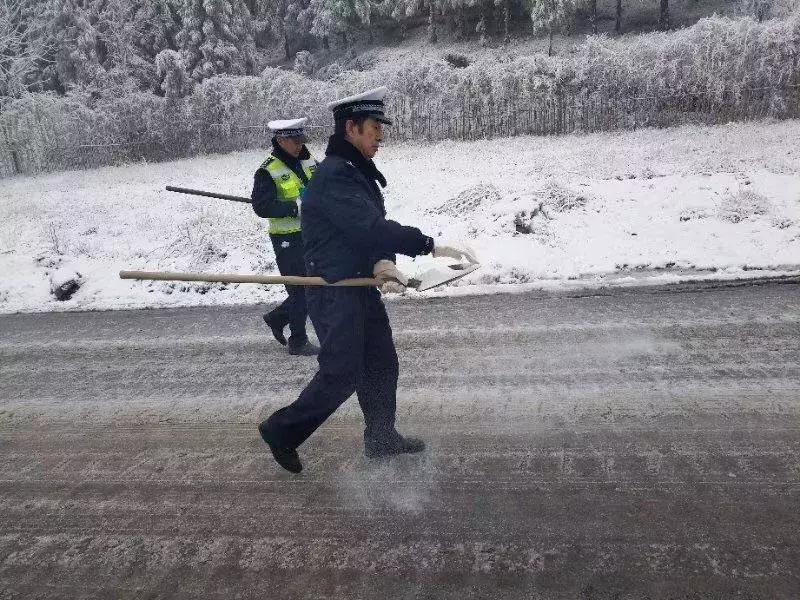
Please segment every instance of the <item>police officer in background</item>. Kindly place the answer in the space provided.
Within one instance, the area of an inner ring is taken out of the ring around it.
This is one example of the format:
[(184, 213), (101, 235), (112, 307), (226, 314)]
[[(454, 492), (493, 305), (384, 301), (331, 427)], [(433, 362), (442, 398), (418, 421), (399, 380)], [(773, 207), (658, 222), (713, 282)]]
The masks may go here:
[[(380, 289), (383, 293), (404, 291), (407, 279), (395, 266), (395, 252), (411, 256), (428, 254), (477, 261), (468, 250), (435, 244), (433, 239), (419, 230), (387, 219), (381, 188), (388, 184), (372, 160), (384, 138), (383, 127), (392, 123), (384, 114), (384, 87), (328, 104), (334, 113), (335, 131), (328, 144), (326, 155), (304, 195), (302, 217), (306, 267), (309, 275), (320, 276), (330, 283), (349, 278), (373, 276), (384, 282)], [(377, 289), (352, 287), (311, 287), (306, 290), (309, 313), (321, 343), (318, 371), (294, 403), (277, 411), (258, 427), (277, 462), (288, 471), (298, 473), (303, 469), (296, 449), (355, 391), (365, 419), (364, 443), (366, 457), (375, 458), (422, 451), (426, 447), (422, 440), (401, 435), (395, 428), (396, 394), (399, 366), (387, 313)]]
[[(257, 216), (269, 219), (269, 232), (279, 272), (283, 275), (305, 275), (300, 216), (301, 197), (318, 165), (305, 146), (307, 138), (303, 129), (307, 119), (301, 119), (271, 121), (267, 125), (273, 133), (271, 155), (256, 171), (252, 196), (252, 206)], [(288, 352), (293, 355), (316, 355), (319, 349), (308, 340), (306, 329), (307, 306), (304, 287), (287, 285), (288, 298), (276, 308), (262, 317), (276, 338), (283, 346), (288, 344), (283, 330), (289, 325)]]

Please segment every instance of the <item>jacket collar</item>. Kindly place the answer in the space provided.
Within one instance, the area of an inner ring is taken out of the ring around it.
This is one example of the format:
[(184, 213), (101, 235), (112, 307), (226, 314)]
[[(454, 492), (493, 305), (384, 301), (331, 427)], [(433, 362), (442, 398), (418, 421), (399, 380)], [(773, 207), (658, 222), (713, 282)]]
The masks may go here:
[(287, 153), (277, 142), (276, 138), (272, 138), (272, 143), (273, 149), (272, 154), (282, 162), (291, 168), (292, 165), (299, 165), (300, 161), (310, 159), (310, 153), (304, 144), (298, 159)]
[(326, 151), (326, 155), (336, 155), (350, 162), (357, 168), (370, 180), (376, 181), (384, 188), (388, 185), (384, 176), (377, 168), (372, 160), (366, 159), (360, 151), (348, 141), (345, 138), (343, 134), (335, 134), (330, 137)]

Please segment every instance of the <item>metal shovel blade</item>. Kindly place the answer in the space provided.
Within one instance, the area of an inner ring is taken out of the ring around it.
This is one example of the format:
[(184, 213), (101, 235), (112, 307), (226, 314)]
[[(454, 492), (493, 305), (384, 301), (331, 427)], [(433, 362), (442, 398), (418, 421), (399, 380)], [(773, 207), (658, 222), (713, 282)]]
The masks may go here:
[(450, 265), (446, 268), (433, 268), (426, 271), (418, 278), (409, 280), (409, 287), (413, 287), (419, 291), (423, 291), (437, 287), (461, 278), (480, 268), (480, 264), (457, 264), (455, 265)]

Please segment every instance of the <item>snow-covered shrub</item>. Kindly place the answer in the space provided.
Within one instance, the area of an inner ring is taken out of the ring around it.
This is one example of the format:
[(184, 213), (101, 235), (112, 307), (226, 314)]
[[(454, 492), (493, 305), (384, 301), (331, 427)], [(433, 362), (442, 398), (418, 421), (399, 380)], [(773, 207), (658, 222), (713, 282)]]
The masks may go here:
[(350, 49), (345, 61), (345, 67), (347, 70), (360, 71), (365, 71), (373, 69), (376, 64), (376, 58), (371, 52), (365, 52), (360, 54), (356, 54), (353, 49)]
[(312, 75), (316, 68), (316, 61), (313, 55), (308, 50), (301, 50), (295, 54), (294, 68), (294, 72), (306, 76)]
[(749, 189), (740, 189), (737, 193), (726, 196), (722, 201), (719, 210), (719, 217), (724, 220), (734, 223), (738, 223), (751, 218), (768, 214), (771, 209), (771, 204), (768, 198), (760, 194)]
[(495, 186), (488, 184), (479, 184), (466, 189), (457, 195), (455, 198), (447, 200), (439, 206), (428, 211), (433, 214), (444, 215), (455, 218), (462, 218), (467, 217), (478, 208), (481, 206), (491, 206), (497, 203), (501, 198), (500, 193)]
[(335, 61), (321, 68), (316, 72), (316, 78), (320, 80), (330, 80), (335, 78), (340, 75), (343, 71), (342, 65)]
[(192, 115), (194, 120), (218, 128), (228, 129), (237, 122), (243, 124), (263, 121), (263, 107), (267, 100), (267, 90), (260, 78), (254, 77), (213, 77), (205, 80), (196, 87), (195, 91), (188, 99)]
[(455, 68), (464, 68), (472, 64), (469, 58), (463, 55), (455, 53), (447, 53), (444, 57), (445, 61), (451, 66)]
[(326, 108), (326, 104), (338, 96), (337, 85), (331, 81), (321, 81), (307, 78), (296, 73), (274, 68), (267, 68), (262, 73), (259, 79), (263, 88), (264, 102), (259, 108), (261, 112), (261, 122), (273, 118), (284, 118), (288, 116), (297, 115), (307, 116), (312, 124), (322, 124), (331, 122), (331, 112)]
[(543, 188), (536, 194), (546, 208), (557, 213), (566, 212), (586, 206), (590, 199), (588, 194), (574, 190), (555, 181), (552, 180), (547, 182)]
[(718, 17), (703, 19), (691, 27), (672, 33), (654, 33), (623, 39), (612, 39), (605, 36), (590, 36), (575, 56), (576, 80), (587, 90), (603, 90), (609, 94), (672, 96), (706, 94), (720, 101), (726, 92), (738, 98), (743, 89), (784, 85), (793, 80), (795, 65), (794, 58), (800, 51), (800, 11), (791, 18), (760, 23), (748, 18), (734, 19)]
[(700, 207), (692, 207), (682, 210), (679, 216), (679, 221), (684, 222), (692, 220), (701, 220), (707, 218), (709, 215), (707, 209)]
[(787, 229), (794, 227), (797, 223), (793, 219), (785, 217), (777, 217), (772, 219), (771, 223), (772, 227), (782, 230)]
[(800, 4), (798, 4), (797, 0), (772, 0), (771, 5), (771, 15), (775, 18), (786, 18), (793, 14), (800, 12)]

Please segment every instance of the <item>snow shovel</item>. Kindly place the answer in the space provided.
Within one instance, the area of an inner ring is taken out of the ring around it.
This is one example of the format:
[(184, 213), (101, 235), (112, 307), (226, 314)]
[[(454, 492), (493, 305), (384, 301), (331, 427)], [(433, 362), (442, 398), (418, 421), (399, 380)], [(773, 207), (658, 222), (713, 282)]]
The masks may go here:
[[(371, 278), (344, 279), (331, 285), (320, 277), (294, 276), (283, 276), (252, 274), (225, 274), (166, 272), (129, 271), (121, 271), (119, 275), (121, 279), (178, 281), (190, 281), (216, 283), (247, 283), (316, 286), (366, 287), (383, 285), (380, 280)], [(407, 287), (413, 288), (419, 291), (429, 290), (459, 279), (478, 269), (480, 264), (456, 264), (441, 268), (432, 268), (426, 271), (418, 278), (409, 278)]]

